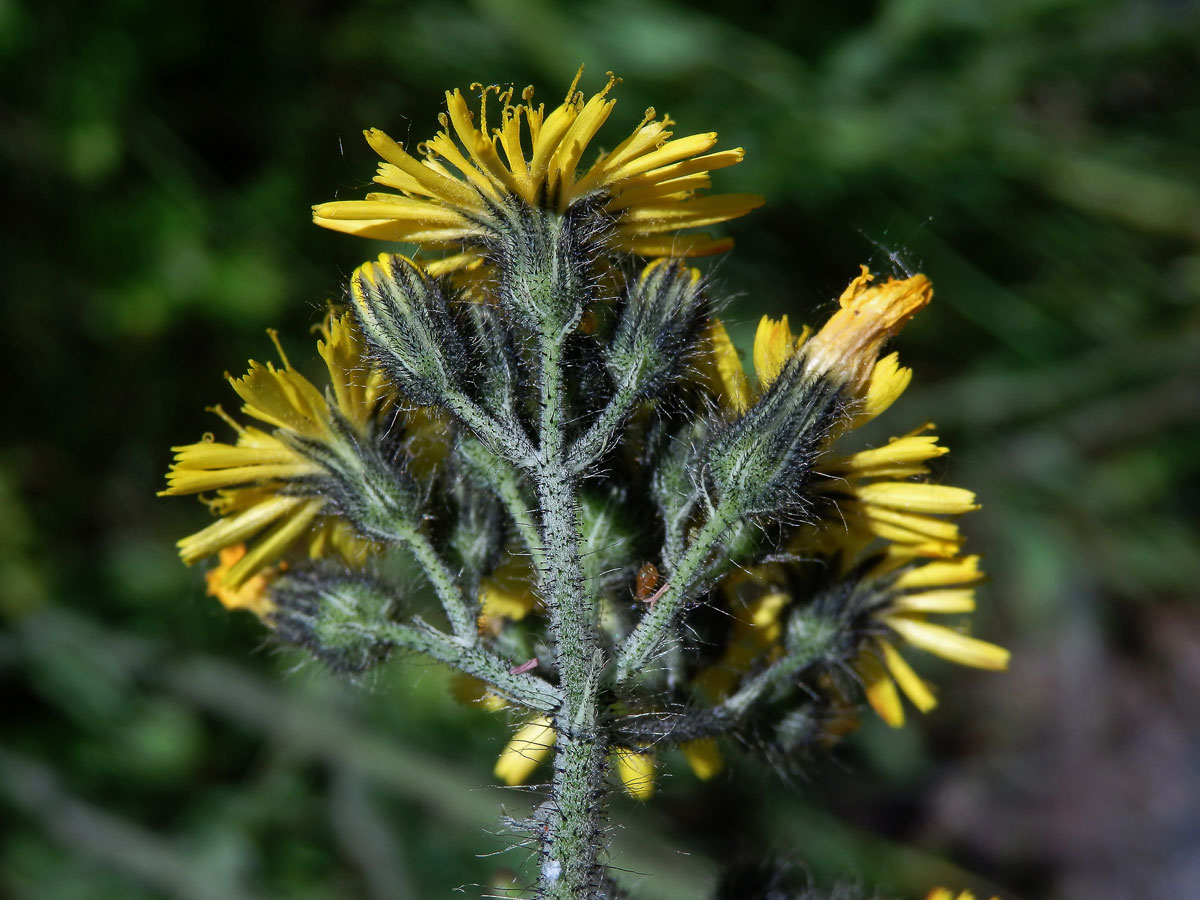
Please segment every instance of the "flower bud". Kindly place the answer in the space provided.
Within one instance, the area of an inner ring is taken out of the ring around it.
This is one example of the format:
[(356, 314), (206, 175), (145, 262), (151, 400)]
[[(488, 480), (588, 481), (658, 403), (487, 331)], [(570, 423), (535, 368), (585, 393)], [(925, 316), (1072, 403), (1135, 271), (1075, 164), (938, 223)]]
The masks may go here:
[(400, 255), (381, 254), (377, 262), (367, 262), (358, 267), (351, 279), (351, 298), (356, 318), (371, 349), (382, 367), (411, 400), (422, 405), (447, 405), (445, 398), (456, 385), (467, 364), (467, 356), (440, 288), (414, 261)]

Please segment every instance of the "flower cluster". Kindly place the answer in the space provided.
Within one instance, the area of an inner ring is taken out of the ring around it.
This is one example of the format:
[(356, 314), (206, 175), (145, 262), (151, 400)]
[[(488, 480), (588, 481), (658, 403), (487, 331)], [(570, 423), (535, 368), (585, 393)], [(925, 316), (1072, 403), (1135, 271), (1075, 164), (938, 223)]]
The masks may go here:
[[(230, 609), (250, 609), (288, 641), (342, 672), (361, 673), (402, 648), (450, 666), (459, 698), (511, 716), (517, 730), (494, 764), (496, 779), (515, 786), (550, 770), (549, 796), (522, 825), (540, 850), (540, 897), (577, 898), (599, 895), (604, 797), (613, 781), (639, 801), (654, 795), (659, 758), (677, 749), (701, 781), (717, 775), (729, 745), (785, 762), (830, 746), (855, 727), (861, 697), (894, 727), (904, 723), (902, 696), (924, 713), (936, 704), (933, 687), (907, 662), (906, 647), (977, 669), (1005, 669), (1008, 651), (967, 634), (961, 618), (975, 610), (980, 557), (964, 554), (957, 518), (978, 507), (973, 492), (936, 482), (932, 465), (948, 451), (926, 424), (877, 446), (863, 447), (857, 429), (886, 413), (913, 377), (884, 347), (933, 297), (925, 275), (879, 280), (863, 267), (821, 328), (793, 333), (786, 318), (759, 322), (748, 373), (720, 318), (710, 283), (684, 260), (729, 249), (728, 239), (694, 231), (738, 218), (762, 202), (756, 195), (706, 195), (711, 173), (742, 161), (742, 150), (716, 150), (716, 134), (673, 135), (671, 120), (649, 109), (631, 134), (584, 162), (614, 106), (615, 78), (586, 98), (576, 77), (563, 102), (549, 111), (527, 91), (482, 87), (477, 118), (460, 90), (447, 93), (441, 132), (410, 152), (376, 129), (366, 139), (383, 160), (375, 180), (388, 191), (314, 207), (316, 224), (353, 235), (417, 245), (411, 257), (391, 251), (359, 266), (346, 286), (346, 311), (329, 315), (317, 345), (330, 382), (322, 392), (290, 363), (272, 332), (283, 365), (251, 363), (246, 376), (229, 379), (253, 425), (215, 409), (236, 436), (177, 447), (165, 494), (200, 494), (220, 519), (178, 544), (185, 563), (217, 555), (208, 590)], [(403, 552), (424, 577), (425, 590), (398, 576), (391, 555)]]

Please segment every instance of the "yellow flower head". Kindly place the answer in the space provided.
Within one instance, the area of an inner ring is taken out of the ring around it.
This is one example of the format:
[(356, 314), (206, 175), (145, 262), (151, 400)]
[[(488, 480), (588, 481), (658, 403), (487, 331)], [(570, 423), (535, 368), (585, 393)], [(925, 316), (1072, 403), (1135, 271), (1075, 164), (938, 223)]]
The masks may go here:
[[(533, 88), (526, 88), (515, 105), (512, 88), (471, 85), (482, 93), (477, 123), (461, 90), (447, 92), (442, 128), (433, 139), (417, 146), (419, 160), (379, 129), (365, 131), (367, 141), (383, 160), (374, 180), (391, 191), (368, 194), (364, 201), (332, 201), (314, 206), (314, 222), (324, 227), (369, 238), (416, 243), (427, 249), (461, 251), (427, 267), (433, 276), (478, 264), (479, 254), (473, 246), (486, 236), (496, 212), (509, 198), (562, 214), (576, 201), (594, 196), (614, 223), (613, 247), (645, 256), (699, 256), (725, 251), (732, 243), (702, 233), (680, 236), (678, 231), (712, 225), (738, 217), (763, 203), (758, 195), (698, 195), (710, 185), (709, 173), (742, 161), (743, 149), (710, 152), (718, 139), (714, 132), (673, 139), (670, 119), (649, 108), (634, 132), (581, 172), (580, 164), (588, 146), (608, 118), (616, 102), (608, 96), (618, 80), (610, 74), (606, 87), (588, 99), (577, 89), (581, 68), (562, 103), (547, 113), (544, 104), (533, 104)], [(499, 109), (489, 123), (488, 98), (494, 92)]]
[[(927, 620), (929, 614), (968, 613), (974, 609), (974, 583), (981, 578), (977, 557), (959, 557), (962, 541), (956, 518), (979, 507), (969, 490), (927, 482), (930, 461), (947, 453), (926, 425), (881, 446), (846, 454), (828, 452), (815, 464), (816, 486), (830, 504), (824, 520), (799, 530), (789, 549), (797, 557), (839, 559), (844, 573), (871, 554), (883, 550), (880, 578), (907, 567), (890, 585), (891, 601), (871, 615), (882, 634), (868, 642), (856, 664), (872, 706), (892, 726), (904, 723), (900, 691), (924, 712), (937, 705), (932, 690), (909, 666), (895, 646), (901, 641), (963, 665), (995, 670), (1007, 668), (1008, 651)], [(852, 430), (886, 411), (907, 388), (913, 372), (899, 365), (896, 353), (877, 358), (883, 343), (930, 300), (933, 290), (924, 275), (874, 286), (866, 267), (841, 296), (840, 308), (814, 336), (806, 328), (797, 337), (786, 319), (762, 317), (752, 346), (756, 384), (752, 384), (721, 321), (712, 320), (707, 335), (709, 355), (703, 372), (707, 386), (732, 412), (743, 413), (772, 385), (789, 360), (799, 357), (809, 374), (839, 380), (857, 403), (845, 427)], [(736, 578), (725, 584), (734, 623), (720, 661), (701, 674), (702, 687), (717, 700), (731, 693), (746, 671), (779, 653), (780, 616), (790, 597), (773, 585), (770, 566), (750, 573), (748, 601), (738, 604)]]
[(975, 610), (974, 584), (983, 578), (976, 555), (954, 559), (929, 561), (903, 571), (889, 584), (890, 600), (872, 613), (873, 620), (887, 630), (862, 651), (857, 668), (865, 684), (868, 701), (885, 722), (894, 727), (904, 725), (904, 713), (897, 688), (923, 713), (937, 706), (931, 687), (913, 671), (895, 645), (901, 641), (961, 665), (990, 670), (1006, 670), (1010, 655), (1004, 648), (969, 636), (947, 626), (928, 621), (928, 615), (968, 614)]
[(901, 281), (890, 278), (883, 286), (869, 286), (874, 277), (865, 267), (840, 296), (840, 308), (814, 336), (806, 325), (798, 336), (792, 332), (786, 315), (778, 321), (764, 315), (758, 325), (752, 350), (757, 387), (752, 387), (724, 325), (718, 320), (711, 320), (706, 337), (709, 351), (705, 372), (707, 386), (732, 410), (742, 413), (775, 381), (790, 358), (803, 354), (805, 369), (814, 376), (829, 376), (845, 386), (859, 405), (853, 425), (857, 426), (883, 412), (906, 389), (912, 371), (899, 367), (895, 353), (878, 360), (879, 349), (917, 312), (930, 302), (933, 287), (923, 274)]
[(626, 792), (635, 799), (643, 801), (648, 799), (655, 793), (656, 757), (653, 750), (643, 748), (639, 750), (621, 746), (614, 748), (613, 757), (617, 776)]
[(369, 549), (345, 520), (326, 514), (327, 499), (311, 490), (312, 482), (326, 474), (324, 467), (297, 448), (303, 441), (337, 447), (343, 427), (365, 441), (377, 417), (387, 402), (382, 376), (367, 367), (361, 340), (349, 315), (331, 316), (321, 329), (322, 337), (317, 346), (330, 374), (330, 389), (324, 394), (291, 365), (274, 336), (283, 367), (251, 361), (247, 375), (228, 380), (243, 401), (243, 413), (274, 428), (268, 431), (253, 425), (242, 425), (217, 406), (214, 410), (237, 434), (234, 444), (219, 442), (208, 436), (200, 442), (173, 448), (176, 455), (162, 496), (215, 492), (206, 502), (222, 519), (177, 543), (183, 560), (189, 564), (228, 548), (242, 546), (241, 552), (220, 575), (220, 589), (236, 597), (259, 571), (282, 557), (293, 545), (304, 544), (313, 558), (335, 551), (349, 562), (361, 562)]

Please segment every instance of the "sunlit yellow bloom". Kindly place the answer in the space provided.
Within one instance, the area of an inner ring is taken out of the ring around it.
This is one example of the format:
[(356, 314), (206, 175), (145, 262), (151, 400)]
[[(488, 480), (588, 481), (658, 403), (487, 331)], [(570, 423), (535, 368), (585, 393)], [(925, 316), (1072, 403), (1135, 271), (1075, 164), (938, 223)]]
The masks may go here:
[(617, 776), (626, 792), (635, 799), (644, 801), (650, 798), (655, 790), (656, 763), (654, 751), (644, 749), (636, 750), (626, 747), (615, 747), (613, 753)]
[[(710, 186), (710, 172), (741, 162), (742, 148), (711, 152), (718, 138), (714, 132), (673, 139), (672, 121), (649, 108), (634, 132), (581, 171), (582, 157), (616, 104), (608, 95), (618, 80), (610, 75), (607, 86), (587, 100), (577, 86), (582, 68), (562, 103), (547, 113), (544, 104), (534, 104), (532, 88), (526, 88), (515, 105), (512, 88), (471, 85), (482, 93), (477, 123), (461, 90), (446, 92), (447, 112), (440, 117), (442, 130), (431, 140), (417, 146), (419, 159), (377, 128), (365, 132), (367, 141), (383, 160), (374, 180), (393, 192), (370, 193), (363, 201), (331, 201), (314, 206), (314, 222), (327, 228), (370, 238), (417, 243), (426, 249), (458, 251), (427, 266), (433, 275), (475, 266), (480, 259), (475, 247), (508, 197), (562, 214), (577, 200), (595, 195), (614, 224), (614, 248), (647, 256), (700, 256), (725, 251), (732, 243), (701, 233), (679, 235), (681, 230), (710, 226), (741, 216), (763, 202), (757, 195), (699, 195)], [(489, 123), (488, 98), (494, 92), (498, 108)]]
[(218, 407), (213, 410), (237, 433), (234, 444), (219, 442), (208, 436), (200, 442), (173, 448), (176, 455), (163, 496), (215, 492), (206, 502), (221, 519), (178, 543), (183, 561), (190, 564), (232, 546), (247, 544), (247, 550), (221, 576), (224, 589), (237, 592), (255, 573), (279, 559), (293, 547), (303, 546), (312, 558), (335, 552), (350, 563), (361, 563), (369, 548), (343, 519), (330, 515), (327, 499), (309, 486), (325, 474), (325, 469), (298, 449), (303, 441), (336, 447), (343, 441), (335, 416), (359, 439), (368, 440), (373, 424), (387, 403), (383, 378), (367, 366), (362, 343), (349, 316), (331, 317), (322, 327), (317, 347), (330, 375), (330, 387), (324, 394), (291, 365), (272, 331), (271, 335), (284, 366), (251, 362), (247, 375), (228, 380), (243, 401), (242, 412), (272, 427), (270, 432), (254, 425), (242, 425)]
[(539, 764), (550, 754), (556, 739), (556, 733), (548, 717), (537, 717), (528, 722), (520, 728), (501, 753), (495, 765), (494, 773), (497, 778), (509, 786), (526, 784)]
[(969, 636), (945, 626), (927, 621), (926, 616), (970, 613), (975, 610), (974, 584), (982, 578), (976, 555), (959, 559), (927, 562), (905, 570), (890, 579), (889, 590), (893, 592), (887, 604), (872, 613), (872, 617), (886, 628), (886, 633), (872, 641), (860, 657), (857, 667), (865, 685), (868, 702), (889, 725), (899, 728), (904, 722), (904, 713), (900, 698), (901, 691), (921, 712), (928, 712), (937, 704), (931, 687), (914, 672), (897, 649), (896, 642), (900, 640), (960, 665), (991, 670), (1003, 670), (1008, 666), (1009, 652), (1001, 647)]
[(891, 353), (878, 361), (873, 368), (866, 394), (851, 426), (859, 427), (884, 412), (903, 394), (911, 380), (913, 370), (899, 365), (897, 353)]
[[(924, 900), (976, 900), (975, 895), (968, 891), (963, 891), (955, 895), (954, 892), (948, 889), (939, 887), (931, 891)], [(999, 900), (999, 897), (992, 897), (991, 900)]]
[[(494, 768), (494, 775), (505, 784), (512, 786), (527, 784), (538, 767), (550, 754), (556, 741), (556, 732), (549, 717), (540, 716), (525, 722), (500, 754)], [(627, 793), (639, 800), (646, 800), (653, 794), (655, 786), (655, 756), (651, 750), (636, 751), (630, 748), (617, 747), (612, 754), (617, 775)]]
[[(912, 669), (896, 647), (900, 641), (963, 665), (994, 670), (1007, 667), (1008, 651), (926, 619), (930, 615), (968, 614), (975, 609), (974, 583), (981, 579), (977, 557), (959, 557), (962, 540), (955, 518), (979, 507), (969, 490), (922, 481), (930, 474), (928, 463), (948, 452), (925, 426), (884, 445), (849, 454), (828, 453), (816, 463), (816, 484), (835, 507), (824, 521), (799, 530), (790, 547), (793, 554), (834, 558), (847, 574), (859, 560), (882, 545), (884, 560), (874, 577), (890, 577), (890, 601), (871, 615), (884, 632), (865, 646), (856, 665), (870, 703), (888, 723), (903, 724), (902, 694), (923, 712), (937, 705), (932, 689)], [(733, 412), (744, 412), (772, 384), (789, 359), (799, 356), (810, 374), (836, 379), (856, 402), (848, 428), (853, 429), (881, 414), (899, 398), (911, 380), (912, 371), (899, 365), (897, 354), (877, 358), (883, 343), (930, 300), (932, 289), (924, 275), (874, 286), (865, 267), (840, 298), (840, 308), (815, 335), (793, 335), (786, 320), (762, 319), (756, 332), (753, 355), (757, 383), (752, 385), (722, 324), (714, 319), (707, 333), (709, 356), (703, 372), (706, 384)], [(746, 672), (777, 654), (781, 615), (790, 598), (761, 577), (751, 604), (735, 602), (726, 588), (734, 623), (720, 661), (698, 677), (704, 690), (718, 701), (734, 690)]]
[(682, 744), (680, 748), (693, 773), (702, 781), (712, 780), (724, 767), (724, 759), (719, 746), (714, 738), (701, 738)]
[(901, 556), (953, 557), (960, 551), (961, 536), (954, 518), (978, 508), (974, 493), (965, 489), (913, 480), (929, 475), (928, 462), (949, 452), (937, 443), (937, 436), (924, 434), (924, 427), (881, 446), (847, 455), (829, 457), (820, 464), (820, 472), (828, 478), (820, 486), (836, 502), (838, 514), (850, 533), (891, 542), (891, 552)]
[(248, 610), (264, 620), (276, 609), (266, 590), (278, 571), (263, 569), (233, 589), (227, 581), (227, 576), (234, 565), (246, 555), (246, 548), (243, 543), (222, 548), (219, 552), (219, 565), (210, 570), (205, 576), (208, 595), (215, 597), (229, 610)]
[[(911, 370), (900, 366), (895, 353), (876, 359), (882, 344), (930, 300), (933, 290), (924, 275), (871, 287), (872, 276), (865, 268), (842, 294), (839, 309), (813, 337), (807, 328), (793, 336), (786, 317), (777, 321), (764, 316), (757, 327), (753, 351), (757, 386), (752, 386), (722, 323), (713, 319), (707, 333), (709, 356), (702, 369), (707, 385), (732, 411), (743, 412), (772, 384), (788, 359), (801, 354), (807, 371), (840, 380), (856, 403), (848, 427), (855, 428), (884, 412), (901, 395), (911, 380)], [(880, 447), (849, 455), (828, 455), (819, 462), (816, 485), (835, 500), (842, 535), (815, 535), (822, 544), (833, 541), (858, 550), (877, 538), (891, 541), (907, 555), (950, 557), (958, 553), (961, 542), (957, 524), (949, 518), (977, 508), (973, 494), (963, 489), (912, 481), (930, 473), (926, 463), (948, 451), (922, 429)]]
[(723, 323), (718, 319), (711, 319), (705, 332), (706, 354), (700, 361), (699, 375), (706, 388), (723, 402), (726, 407), (737, 412), (744, 412), (752, 402), (754, 395), (738, 354)]
[(754, 367), (760, 390), (764, 390), (776, 380), (785, 363), (804, 345), (811, 333), (811, 329), (805, 326), (798, 337), (793, 335), (788, 323), (788, 318), (785, 314), (778, 322), (764, 315), (760, 321), (754, 343)]

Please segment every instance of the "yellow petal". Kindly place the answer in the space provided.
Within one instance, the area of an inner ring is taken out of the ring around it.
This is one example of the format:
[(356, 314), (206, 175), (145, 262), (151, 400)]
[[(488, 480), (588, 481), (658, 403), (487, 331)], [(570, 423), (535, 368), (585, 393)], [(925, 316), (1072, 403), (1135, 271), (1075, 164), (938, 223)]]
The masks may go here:
[(705, 337), (709, 348), (703, 373), (711, 390), (721, 398), (730, 409), (741, 412), (748, 408), (750, 399), (750, 387), (737, 352), (722, 321), (714, 318), (709, 321)]
[(896, 598), (889, 607), (889, 612), (902, 613), (935, 613), (948, 614), (973, 612), (975, 608), (974, 590), (970, 588), (957, 588), (953, 589), (933, 590), (919, 593), (902, 595)]
[(239, 466), (200, 471), (175, 468), (168, 474), (168, 489), (161, 493), (175, 495), (197, 493), (249, 484), (293, 480), (324, 474), (325, 470), (321, 466), (299, 457), (293, 461), (284, 464)]
[(927, 305), (932, 296), (932, 287), (925, 275), (917, 275), (902, 281), (891, 279), (881, 286), (870, 286), (873, 277), (864, 265), (860, 274), (843, 293), (839, 301), (840, 308), (808, 343), (806, 350), (806, 369), (814, 375), (827, 375), (845, 383), (854, 394), (865, 394), (877, 361), (877, 355), (884, 342), (899, 330), (914, 314)]
[(701, 738), (681, 744), (680, 748), (693, 773), (702, 781), (707, 781), (711, 779), (723, 769), (724, 765), (723, 757), (715, 738)]
[(626, 747), (616, 747), (613, 752), (617, 775), (627, 793), (635, 799), (644, 801), (653, 795), (655, 788), (655, 756), (653, 751), (644, 750), (640, 752)]
[(788, 318), (785, 314), (779, 321), (764, 315), (761, 319), (757, 329), (753, 347), (753, 355), (755, 371), (760, 387), (763, 391), (774, 382), (785, 364), (791, 357), (795, 348), (795, 339), (788, 325)]
[(860, 656), (856, 666), (864, 682), (866, 696), (870, 705), (885, 723), (894, 728), (902, 727), (905, 720), (904, 709), (894, 682), (888, 672), (876, 657), (871, 652), (864, 652)]
[(418, 184), (422, 193), (430, 197), (437, 198), (454, 206), (482, 211), (483, 205), (477, 192), (459, 180), (440, 174), (411, 156), (385, 133), (376, 128), (363, 132), (369, 145), (384, 159)]
[(772, 590), (747, 604), (747, 610), (749, 623), (759, 629), (766, 629), (773, 625), (778, 624), (781, 612), (791, 599), (789, 594)]
[(916, 674), (897, 650), (888, 642), (881, 640), (880, 644), (888, 670), (906, 696), (924, 714), (936, 707), (937, 701), (927, 683)]
[(276, 561), (303, 535), (326, 502), (324, 498), (317, 497), (309, 500), (288, 516), (282, 519), (247, 552), (229, 571), (226, 580), (231, 587), (236, 588), (264, 567)]
[(549, 755), (556, 739), (556, 733), (548, 717), (538, 717), (523, 725), (501, 753), (495, 765), (494, 772), (495, 776), (506, 784), (512, 786), (526, 783), (541, 761)]
[(896, 439), (881, 447), (861, 451), (839, 459), (831, 468), (850, 473), (867, 473), (882, 466), (891, 466), (925, 462), (948, 453), (948, 448), (937, 445), (938, 437), (930, 435), (918, 435)]
[(1008, 667), (1010, 652), (1001, 647), (963, 634), (943, 626), (919, 620), (896, 616), (883, 615), (878, 618), (914, 646), (961, 665), (990, 670), (1003, 670)]
[(222, 518), (204, 529), (177, 542), (183, 561), (189, 565), (200, 559), (217, 553), (221, 548), (244, 542), (277, 520), (293, 513), (304, 504), (306, 498), (280, 495), (275, 495), (262, 502), (256, 503), (235, 516)]
[(219, 564), (205, 575), (208, 595), (215, 597), (229, 610), (249, 610), (261, 619), (265, 619), (277, 608), (267, 593), (267, 589), (276, 572), (262, 571), (245, 581), (238, 587), (233, 587), (227, 580), (230, 571), (246, 554), (245, 543), (223, 548), (219, 553)]
[(471, 676), (460, 673), (454, 673), (451, 682), (451, 693), (455, 700), (466, 705), (476, 705), (488, 711), (499, 711), (505, 709), (508, 705), (505, 700), (490, 691), (484, 682)]
[(905, 571), (894, 581), (894, 587), (898, 589), (931, 588), (972, 583), (982, 580), (984, 576), (979, 567), (980, 556), (972, 555), (957, 560), (932, 562)]
[(481, 580), (479, 597), (482, 615), (518, 620), (525, 618), (538, 604), (534, 589), (534, 575), (528, 558), (509, 554), (491, 575)]
[(902, 482), (877, 482), (857, 486), (855, 493), (861, 502), (919, 514), (956, 515), (978, 509), (973, 492), (962, 488), (924, 483)]
[[(908, 543), (938, 542), (950, 549), (949, 555), (956, 555), (960, 539), (958, 526), (954, 521), (935, 518), (930, 516), (898, 511), (871, 504), (861, 504), (861, 514), (865, 516), (868, 526), (875, 534), (886, 539)], [(934, 555), (947, 555), (942, 552)]]
[(854, 428), (859, 426), (883, 413), (901, 396), (908, 386), (912, 377), (912, 369), (899, 366), (898, 353), (893, 352), (882, 358), (875, 364), (861, 409), (856, 418)]
[(716, 132), (710, 132), (668, 141), (649, 153), (645, 153), (631, 160), (612, 173), (609, 180), (615, 182), (630, 178), (653, 169), (665, 166), (705, 153), (715, 145), (717, 138)]

